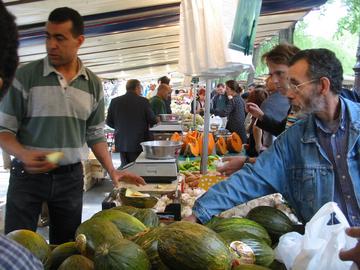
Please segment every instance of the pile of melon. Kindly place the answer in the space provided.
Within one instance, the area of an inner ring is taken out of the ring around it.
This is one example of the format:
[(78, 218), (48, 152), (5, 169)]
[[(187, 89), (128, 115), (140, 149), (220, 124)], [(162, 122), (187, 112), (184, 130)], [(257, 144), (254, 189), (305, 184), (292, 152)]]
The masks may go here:
[[(110, 270), (115, 269), (146, 270), (155, 269), (166, 270), (177, 269), (182, 270), (253, 269), (282, 269), (278, 264), (274, 264), (274, 253), (272, 246), (283, 233), (293, 230), (291, 221), (280, 211), (274, 208), (261, 207), (255, 208), (249, 213), (248, 218), (232, 218), (224, 219), (215, 217), (208, 223), (204, 225), (182, 221), (160, 226), (157, 215), (150, 209), (143, 209), (127, 206), (121, 206), (98, 212), (90, 219), (81, 224), (76, 231), (75, 242), (70, 242), (59, 245), (52, 249), (41, 236), (31, 231), (21, 230), (12, 232), (6, 236), (16, 241), (28, 249), (44, 263), (44, 269), (53, 270), (94, 270)], [(233, 264), (240, 264), (236, 268)]]
[[(225, 138), (221, 136), (215, 141), (213, 134), (209, 132), (208, 139), (208, 155), (212, 155), (214, 150), (216, 150), (216, 154), (220, 155), (224, 155), (229, 152), (234, 153), (241, 153), (243, 143), (240, 137), (237, 133), (233, 132), (229, 137)], [(181, 154), (184, 156), (192, 156), (196, 157), (202, 154), (203, 140), (204, 136), (202, 132), (194, 131), (189, 131), (183, 136), (176, 132), (171, 136), (170, 140), (183, 143), (181, 150)]]

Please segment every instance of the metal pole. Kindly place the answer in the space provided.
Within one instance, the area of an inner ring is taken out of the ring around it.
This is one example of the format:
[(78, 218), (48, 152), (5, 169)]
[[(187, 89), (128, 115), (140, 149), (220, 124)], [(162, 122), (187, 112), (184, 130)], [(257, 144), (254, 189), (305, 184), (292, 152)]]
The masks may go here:
[(205, 102), (204, 121), (203, 140), (202, 145), (203, 145), (202, 149), (201, 162), (200, 170), (201, 174), (205, 174), (207, 173), (208, 157), (208, 138), (209, 134), (210, 118), (210, 101), (211, 87), (212, 83), (211, 79), (207, 79), (206, 82), (206, 91)]
[(192, 103), (193, 109), (193, 113), (194, 111), (193, 118), (193, 126), (195, 130), (196, 128), (196, 112), (197, 104), (196, 100), (197, 96), (197, 87), (199, 86), (194, 86), (193, 93), (193, 105)]
[(355, 73), (355, 80), (353, 89), (356, 93), (360, 95), (360, 32), (359, 34), (359, 39), (357, 51), (356, 58), (356, 63), (353, 69)]

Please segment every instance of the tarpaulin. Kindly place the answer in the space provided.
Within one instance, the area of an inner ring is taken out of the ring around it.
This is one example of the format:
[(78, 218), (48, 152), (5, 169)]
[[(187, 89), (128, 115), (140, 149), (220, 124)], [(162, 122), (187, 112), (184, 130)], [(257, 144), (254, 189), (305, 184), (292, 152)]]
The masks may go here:
[(239, 1), (235, 18), (234, 23), (231, 40), (229, 44), (229, 48), (241, 51), (246, 55), (252, 54), (256, 32), (256, 29), (261, 8), (262, 0), (255, 0), (249, 1), (243, 0)]
[(296, 9), (308, 9), (325, 4), (328, 0), (263, 0), (262, 3), (261, 11), (261, 15), (263, 15), (269, 13), (280, 12), (284, 12)]
[(238, 0), (225, 0), (221, 1), (215, 0), (182, 0), (180, 8), (180, 42), (179, 71), (187, 75), (198, 76), (222, 76), (230, 74), (237, 75), (245, 68), (252, 67), (252, 61), (251, 56), (246, 56), (241, 52), (228, 48), (235, 16)]

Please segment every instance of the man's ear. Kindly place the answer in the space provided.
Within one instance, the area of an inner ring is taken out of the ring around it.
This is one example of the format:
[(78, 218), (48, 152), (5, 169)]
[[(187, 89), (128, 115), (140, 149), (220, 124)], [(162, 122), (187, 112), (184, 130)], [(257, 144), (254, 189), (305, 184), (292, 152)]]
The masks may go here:
[(77, 38), (78, 42), (78, 47), (82, 47), (81, 46), (83, 43), (85, 39), (85, 36), (83, 35), (81, 35)]
[(331, 91), (330, 88), (331, 84), (329, 79), (326, 77), (321, 77), (319, 80), (320, 94), (324, 95), (329, 94), (327, 93)]

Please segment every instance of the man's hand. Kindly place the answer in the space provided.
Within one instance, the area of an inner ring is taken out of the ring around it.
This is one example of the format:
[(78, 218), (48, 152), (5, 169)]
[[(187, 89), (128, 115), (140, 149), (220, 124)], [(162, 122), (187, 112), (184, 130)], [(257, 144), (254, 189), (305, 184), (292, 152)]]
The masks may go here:
[(262, 110), (260, 109), (258, 105), (254, 103), (249, 102), (247, 103), (246, 104), (246, 111), (252, 115), (254, 117), (260, 120), (262, 120), (262, 118), (264, 114)]
[(223, 166), (219, 167), (217, 167), (217, 171), (228, 176), (239, 170), (244, 166), (245, 160), (246, 157), (242, 156), (237, 156), (235, 157), (225, 157), (221, 160), (224, 162), (226, 162)]
[(183, 218), (182, 221), (186, 221), (190, 222), (197, 223), (197, 219), (195, 215), (190, 215), (190, 216)]
[(139, 186), (141, 185), (145, 185), (146, 183), (143, 178), (137, 175), (126, 171), (122, 171), (114, 169), (111, 173), (110, 171), (109, 174), (112, 180), (115, 187), (118, 187), (120, 181), (125, 182)]
[(43, 173), (50, 171), (56, 168), (58, 166), (57, 165), (46, 160), (46, 155), (52, 152), (48, 152), (33, 150), (24, 150), (18, 158), (21, 160), (24, 165), (24, 167), (27, 172), (32, 174)]
[(339, 256), (341, 260), (348, 261), (353, 261), (358, 265), (356, 266), (360, 267), (360, 227), (354, 227), (346, 229), (346, 233), (350, 236), (358, 239), (358, 241), (355, 247), (349, 250), (344, 250), (340, 251)]

